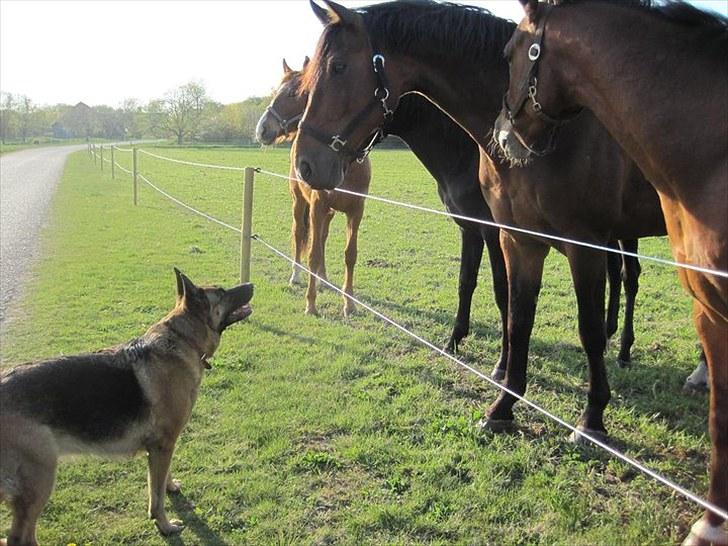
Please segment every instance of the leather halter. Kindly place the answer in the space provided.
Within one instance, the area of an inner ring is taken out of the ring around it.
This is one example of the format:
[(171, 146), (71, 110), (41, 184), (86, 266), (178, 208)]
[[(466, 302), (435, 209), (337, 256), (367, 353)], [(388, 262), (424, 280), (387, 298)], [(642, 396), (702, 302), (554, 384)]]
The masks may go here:
[[(543, 46), (543, 41), (546, 21), (551, 12), (552, 6), (544, 4), (541, 8), (545, 11), (537, 27), (533, 42), (528, 50), (528, 57), (531, 63), (530, 67), (523, 82), (518, 90), (517, 98), (512, 108), (508, 103), (508, 91), (503, 98), (503, 108), (511, 125), (511, 131), (521, 144), (532, 154), (538, 156), (545, 156), (554, 150), (557, 132), (560, 127), (573, 119), (581, 113), (581, 109), (571, 115), (561, 118), (556, 118), (545, 113), (542, 106), (537, 100), (538, 86), (538, 62), (541, 57)], [(515, 119), (521, 112), (529, 99), (536, 117), (550, 127), (548, 142), (545, 148), (538, 150), (529, 145), (516, 128)]]
[(263, 111), (266, 113), (270, 113), (274, 118), (277, 122), (284, 136), (293, 131), (288, 128), (294, 123), (296, 123), (296, 127), (293, 130), (298, 127), (298, 123), (303, 116), (303, 112), (300, 113), (288, 119), (282, 117), (275, 109), (272, 103)]
[[(333, 135), (327, 134), (306, 124), (300, 124), (299, 132), (309, 135), (332, 150), (360, 163), (366, 158), (375, 145), (382, 141), (386, 135), (383, 128), (385, 124), (391, 121), (394, 112), (387, 103), (390, 94), (387, 77), (384, 71), (385, 59), (383, 55), (374, 52), (372, 59), (373, 70), (377, 80), (377, 86), (374, 92), (372, 100), (352, 119), (340, 133)], [(384, 122), (372, 132), (369, 138), (361, 148), (355, 149), (348, 145), (348, 140), (359, 124), (374, 110), (379, 107), (383, 108)]]

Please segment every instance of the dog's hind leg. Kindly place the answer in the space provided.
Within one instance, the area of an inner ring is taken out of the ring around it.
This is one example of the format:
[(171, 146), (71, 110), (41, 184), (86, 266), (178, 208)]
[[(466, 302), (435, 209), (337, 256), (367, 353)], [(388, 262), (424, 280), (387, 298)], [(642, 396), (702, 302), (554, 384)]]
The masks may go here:
[(148, 476), (149, 498), (149, 517), (154, 520), (160, 532), (164, 535), (169, 535), (179, 533), (183, 528), (182, 522), (178, 520), (170, 521), (167, 516), (164, 505), (165, 497), (169, 476), (172, 454), (173, 456), (174, 446), (169, 447), (155, 446), (148, 449)]

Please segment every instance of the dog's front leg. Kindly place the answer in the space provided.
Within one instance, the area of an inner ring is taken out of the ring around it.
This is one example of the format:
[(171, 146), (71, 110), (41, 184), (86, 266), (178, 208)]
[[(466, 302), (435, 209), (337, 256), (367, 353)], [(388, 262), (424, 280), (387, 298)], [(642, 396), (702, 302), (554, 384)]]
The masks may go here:
[(167, 516), (164, 505), (165, 495), (174, 446), (170, 447), (153, 446), (148, 451), (148, 476), (149, 498), (149, 518), (154, 519), (158, 528), (163, 535), (169, 535), (179, 533), (183, 528), (182, 522), (178, 520), (170, 521)]
[(179, 480), (172, 478), (171, 467), (168, 472), (166, 484), (166, 489), (167, 493), (174, 494), (181, 492), (181, 483)]

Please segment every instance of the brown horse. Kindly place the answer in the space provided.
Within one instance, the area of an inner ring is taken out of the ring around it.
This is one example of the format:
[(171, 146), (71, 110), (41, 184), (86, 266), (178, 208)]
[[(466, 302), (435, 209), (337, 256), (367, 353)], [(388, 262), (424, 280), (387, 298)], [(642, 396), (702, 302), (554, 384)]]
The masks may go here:
[[(301, 177), (316, 188), (332, 188), (343, 180), (348, 156), (365, 147), (379, 127), (391, 117), (401, 95), (414, 92), (425, 95), (444, 110), (480, 144), (480, 188), (497, 222), (604, 244), (614, 239), (630, 239), (665, 232), (664, 222), (654, 190), (597, 121), (586, 114), (562, 131), (574, 148), (564, 148), (524, 169), (510, 169), (486, 152), (508, 79), (508, 68), (501, 54), (516, 25), (478, 9), (448, 4), (404, 1), (378, 4), (355, 12), (328, 1), (328, 11), (316, 6), (313, 10), (326, 25), (304, 80), (310, 98), (297, 135), (296, 170)], [(509, 280), (507, 387), (518, 393), (525, 393), (528, 349), (545, 258), (551, 246), (568, 256), (577, 297), (579, 333), (590, 364), (588, 404), (576, 426), (595, 435), (606, 434), (602, 415), (610, 397), (605, 367), (604, 295), (606, 260), (604, 252), (501, 230), (501, 240)], [(514, 396), (502, 393), (489, 411), (488, 426), (497, 429), (512, 427)], [(590, 188), (576, 182), (592, 179)]]
[[(325, 249), (330, 223), (336, 212), (343, 212), (347, 218), (347, 237), (345, 249), (345, 273), (343, 290), (346, 294), (353, 295), (353, 283), (354, 269), (357, 259), (357, 249), (358, 231), (364, 210), (365, 198), (332, 191), (316, 191), (306, 184), (297, 182), (294, 168), (295, 144), (291, 149), (291, 155), (289, 188), (293, 201), (292, 238), (295, 262), (299, 265), (308, 246), (309, 254), (309, 269), (326, 280)], [(288, 140), (295, 136), (306, 99), (301, 97), (298, 92), (300, 73), (291, 69), (283, 59), (284, 75), (272, 100), (256, 126), (256, 138), (264, 144)], [(370, 161), (366, 158), (361, 162), (354, 162), (348, 171), (342, 187), (355, 192), (367, 194), (371, 177)], [(316, 301), (317, 279), (310, 275), (306, 293), (306, 314), (317, 315)], [(344, 297), (343, 315), (347, 318), (355, 309), (355, 305), (349, 298)], [(294, 264), (290, 285), (300, 284), (300, 269)], [(304, 66), (309, 62), (307, 57)]]
[[(618, 2), (576, 2), (555, 7), (537, 4), (536, 0), (522, 0), (527, 14), (505, 51), (511, 62), (510, 82), (504, 110), (495, 129), (508, 155), (524, 161), (532, 156), (527, 150), (581, 107), (591, 109), (644, 172), (658, 191), (675, 260), (726, 273), (728, 260), (728, 20), (707, 14), (687, 4), (671, 3), (663, 7), (626, 6)], [(679, 268), (680, 281), (694, 298), (694, 320), (707, 356), (710, 381), (709, 428), (712, 440), (709, 500), (723, 511), (728, 511), (728, 279), (723, 275)], [(709, 509), (694, 526), (685, 544), (728, 544), (724, 517)]]

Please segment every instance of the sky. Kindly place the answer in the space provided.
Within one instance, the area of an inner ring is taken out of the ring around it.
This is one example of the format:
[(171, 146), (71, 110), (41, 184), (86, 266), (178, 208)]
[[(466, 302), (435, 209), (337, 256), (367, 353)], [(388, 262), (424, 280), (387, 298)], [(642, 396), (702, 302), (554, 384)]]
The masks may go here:
[[(252, 0), (224, 1), (122, 0), (84, 1), (0, 0), (0, 91), (28, 95), (36, 104), (47, 105), (59, 103), (119, 106), (128, 97), (144, 103), (192, 80), (201, 81), (212, 99), (222, 103), (239, 102), (250, 96), (268, 95), (281, 78), (283, 57), (294, 68), (300, 68), (304, 56), (314, 50), (321, 28), (306, 0)], [(463, 3), (485, 7), (498, 16), (518, 21), (523, 14), (517, 0), (463, 0)], [(693, 0), (693, 4), (728, 15), (728, 0)], [(348, 7), (362, 6), (373, 2), (341, 0)]]

